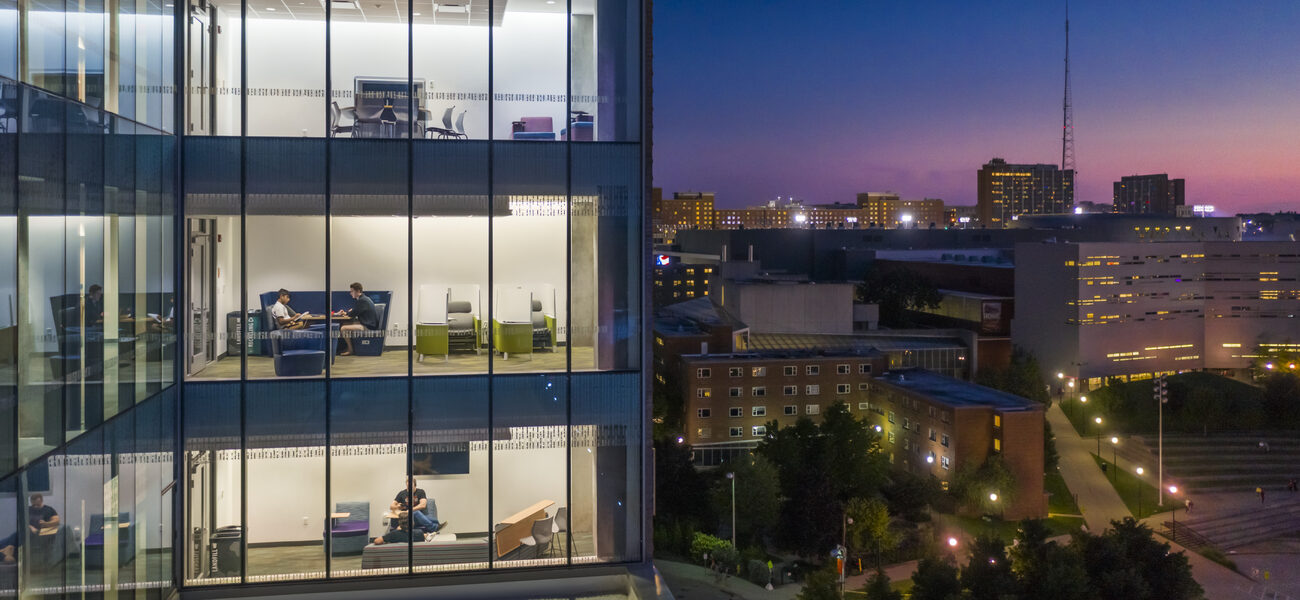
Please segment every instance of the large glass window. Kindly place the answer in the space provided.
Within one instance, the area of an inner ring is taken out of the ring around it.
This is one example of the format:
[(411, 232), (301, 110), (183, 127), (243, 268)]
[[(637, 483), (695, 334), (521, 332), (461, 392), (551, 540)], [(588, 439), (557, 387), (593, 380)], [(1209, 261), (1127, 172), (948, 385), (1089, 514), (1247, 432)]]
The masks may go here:
[[(177, 515), (177, 522), (184, 524), (184, 580), (186, 585), (241, 583), (244, 571), (245, 541), (242, 494), (244, 478), (243, 452), (241, 444), (243, 425), (239, 384), (233, 383), (188, 384), (185, 394), (184, 429), (184, 489), (186, 503), (183, 515)], [(311, 502), (303, 502), (305, 510)]]
[(487, 139), (489, 134), (488, 119), (488, 60), (489, 18), (499, 25), (501, 18), (501, 10), (489, 11), (488, 1), (473, 1), (452, 3), (417, 1), (412, 16), (413, 24), (412, 63), (416, 84), (423, 86), (422, 102), (424, 135), (415, 135), (432, 139)]
[(495, 25), (492, 41), (493, 87), (492, 139), (509, 140), (550, 141), (559, 140), (568, 118), (566, 97), (567, 83), (567, 2), (561, 1), (553, 4), (544, 2), (506, 3), (501, 23)]
[[(247, 136), (322, 137), (326, 134), (326, 112), (329, 105), (326, 96), (326, 24), (321, 2), (301, 3), (291, 2), (246, 3), (243, 30), (246, 54), (244, 80), (247, 108)], [(350, 2), (333, 2), (333, 6), (351, 4), (357, 12), (376, 3)], [(393, 10), (391, 3), (372, 9), (378, 11)]]
[(250, 379), (294, 377), (322, 377), (338, 355), (340, 323), (327, 318), (331, 311), (351, 308), (346, 291), (327, 289), (326, 273), (325, 172), (325, 141), (288, 138), (250, 138), (246, 139), (245, 171), (247, 191), (244, 248), (247, 276), (245, 294), (249, 308), (261, 309), (262, 335), (250, 336), (262, 339), (260, 354), (248, 355), (246, 376)]
[[(484, 142), (447, 143), (419, 140), (414, 143), (412, 250), (415, 362), (411, 368), (416, 375), (486, 372), (488, 367), (489, 296), (488, 265), (489, 242), (488, 145)], [(505, 201), (496, 201), (497, 213), (504, 214)]]
[(247, 445), (245, 459), (246, 495), (244, 499), (247, 528), (247, 582), (260, 582), (324, 578), (326, 567), (323, 533), (331, 515), (326, 513), (325, 398), (325, 384), (321, 381), (278, 381), (247, 384), (245, 409)]
[[(18, 262), (17, 169), (17, 114), (8, 112), (9, 102), (18, 100), (18, 86), (11, 82), (0, 78), (0, 103), (5, 103), (5, 112), (0, 114), (0, 302), (5, 306), (15, 305), (19, 298), (17, 268)], [(0, 447), (0, 474), (12, 472), (17, 466), (18, 436), (14, 435), (17, 431), (18, 342), (19, 334), (17, 315), (15, 310), (0, 310), (0, 432), (4, 432)], [(5, 13), (0, 8), (0, 20)]]
[(518, 567), (566, 564), (567, 549), (555, 534), (556, 519), (571, 512), (570, 495), (566, 486), (569, 465), (567, 415), (567, 377), (560, 375), (497, 376), (493, 381), (492, 498), (492, 519), (495, 538), (491, 551), (498, 567)]
[[(330, 412), (329, 512), (330, 577), (408, 574), (408, 554), (414, 515), (404, 522), (399, 517), (402, 508), (393, 506), (405, 484), (408, 466), (408, 447), (409, 417), (406, 382), (398, 379), (358, 380), (332, 382)], [(430, 518), (438, 516), (437, 508), (426, 505), (423, 509)], [(427, 483), (418, 482), (417, 489), (428, 489)], [(377, 537), (384, 543), (373, 544)], [(368, 552), (362, 553), (367, 546), (373, 546)]]
[(409, 226), (408, 163), (409, 142), (395, 139), (331, 139), (330, 195), (331, 211), (329, 240), (330, 282), (334, 298), (333, 310), (342, 311), (333, 324), (340, 338), (337, 342), (338, 356), (330, 374), (336, 378), (379, 375), (406, 375), (408, 371), (408, 328), (412, 297), (408, 288)]
[(494, 202), (505, 204), (504, 211), (493, 216), (492, 231), (493, 277), (491, 295), (491, 336), (495, 372), (546, 371), (566, 371), (568, 354), (572, 352), (575, 360), (590, 362), (592, 344), (575, 346), (568, 330), (568, 290), (566, 156), (564, 145), (505, 141), (494, 148)]

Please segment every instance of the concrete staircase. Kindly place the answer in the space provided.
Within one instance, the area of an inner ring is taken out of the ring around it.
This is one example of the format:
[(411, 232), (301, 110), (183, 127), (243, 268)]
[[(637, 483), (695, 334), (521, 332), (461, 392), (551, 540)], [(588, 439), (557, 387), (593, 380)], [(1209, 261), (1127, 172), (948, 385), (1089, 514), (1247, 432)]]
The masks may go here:
[[(1189, 547), (1211, 544), (1225, 550), (1300, 532), (1300, 495), (1288, 495), (1279, 500), (1270, 500), (1269, 504), (1256, 510), (1245, 510), (1231, 514), (1202, 516), (1193, 514), (1176, 522), (1177, 541)], [(1173, 529), (1172, 521), (1163, 521), (1162, 530)]]
[[(1190, 492), (1201, 493), (1252, 491), (1259, 486), (1270, 492), (1283, 492), (1289, 479), (1300, 478), (1300, 432), (1254, 432), (1204, 436), (1187, 434), (1166, 434), (1164, 441), (1166, 477)], [(1123, 444), (1120, 454), (1121, 469), (1132, 470), (1125, 465), (1125, 459), (1142, 463), (1149, 472), (1154, 472), (1157, 461), (1155, 436), (1133, 436), (1132, 442)], [(1262, 440), (1271, 448), (1267, 453), (1258, 446)], [(1103, 457), (1108, 459), (1105, 444), (1103, 439)]]

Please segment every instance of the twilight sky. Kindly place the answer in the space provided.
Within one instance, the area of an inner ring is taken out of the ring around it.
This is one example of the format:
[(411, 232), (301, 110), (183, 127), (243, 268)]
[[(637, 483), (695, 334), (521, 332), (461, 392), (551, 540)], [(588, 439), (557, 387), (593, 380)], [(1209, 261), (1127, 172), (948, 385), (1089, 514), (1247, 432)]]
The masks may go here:
[[(893, 190), (907, 197), (939, 197), (951, 204), (974, 204), (977, 169), (994, 155), (1015, 162), (1060, 163), (1064, 1), (1045, 0), (933, 1), (929, 0), (655, 0), (655, 185), (673, 191), (716, 191), (720, 206), (747, 206), (783, 195), (814, 202), (853, 201), (857, 192)], [(1297, 210), (1300, 203), (1300, 1), (1271, 0), (1226, 3), (1208, 0), (1076, 0), (1071, 7), (1071, 59), (1079, 200), (1111, 202), (1111, 183), (1126, 174), (1164, 172), (1187, 179), (1187, 203), (1216, 204), (1220, 213), (1253, 210)]]

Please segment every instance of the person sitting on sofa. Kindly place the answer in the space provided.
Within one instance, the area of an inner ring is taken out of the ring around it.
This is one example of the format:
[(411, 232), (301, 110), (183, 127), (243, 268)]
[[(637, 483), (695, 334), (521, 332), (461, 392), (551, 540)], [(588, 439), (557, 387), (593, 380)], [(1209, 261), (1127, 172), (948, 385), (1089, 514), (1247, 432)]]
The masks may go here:
[(363, 286), (358, 282), (352, 282), (350, 286), (350, 295), (355, 301), (354, 306), (351, 310), (346, 312), (346, 316), (354, 318), (357, 322), (341, 325), (340, 331), (347, 348), (339, 356), (348, 356), (353, 354), (354, 350), (352, 338), (360, 332), (379, 329), (380, 325), (377, 309), (373, 301), (363, 293)]
[(53, 527), (57, 528), (60, 522), (60, 517), (55, 509), (44, 504), (43, 495), (38, 493), (34, 493), (30, 497), (31, 504), (28, 510), (28, 524), (32, 534), (39, 535), (41, 530), (49, 527)]
[(3, 558), (3, 562), (8, 563), (12, 563), (16, 561), (16, 550), (18, 543), (18, 531), (0, 540), (0, 554)]
[(430, 517), (424, 512), (428, 506), (428, 500), (426, 492), (422, 489), (415, 486), (414, 478), (408, 476), (406, 488), (399, 491), (390, 505), (390, 509), (395, 512), (402, 511), (410, 511), (415, 523), (415, 527), (427, 534), (439, 531), (442, 526), (436, 519)]
[(288, 306), (290, 298), (290, 293), (285, 289), (278, 290), (278, 300), (270, 309), (271, 314), (279, 328), (291, 330), (304, 328), (306, 324), (301, 320), (309, 315), (309, 313), (298, 313)]
[(407, 525), (410, 513), (404, 510), (397, 514), (398, 528), (385, 533), (382, 537), (376, 537), (371, 540), (374, 545), (381, 545), (389, 543), (410, 543), (412, 540), (411, 532)]

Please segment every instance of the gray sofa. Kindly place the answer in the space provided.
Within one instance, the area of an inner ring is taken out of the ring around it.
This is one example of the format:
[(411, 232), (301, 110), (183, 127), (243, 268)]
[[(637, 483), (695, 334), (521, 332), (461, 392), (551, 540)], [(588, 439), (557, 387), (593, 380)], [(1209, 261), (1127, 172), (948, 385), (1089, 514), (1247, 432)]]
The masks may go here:
[[(417, 542), (412, 545), (411, 553), (414, 566), (420, 566), (462, 563), (487, 562), (489, 554), (489, 546), (487, 537), (459, 538), (453, 534), (441, 534), (430, 542)], [(362, 552), (362, 569), (374, 569), (406, 566), (408, 544), (402, 543), (376, 545), (372, 543), (365, 546)]]

